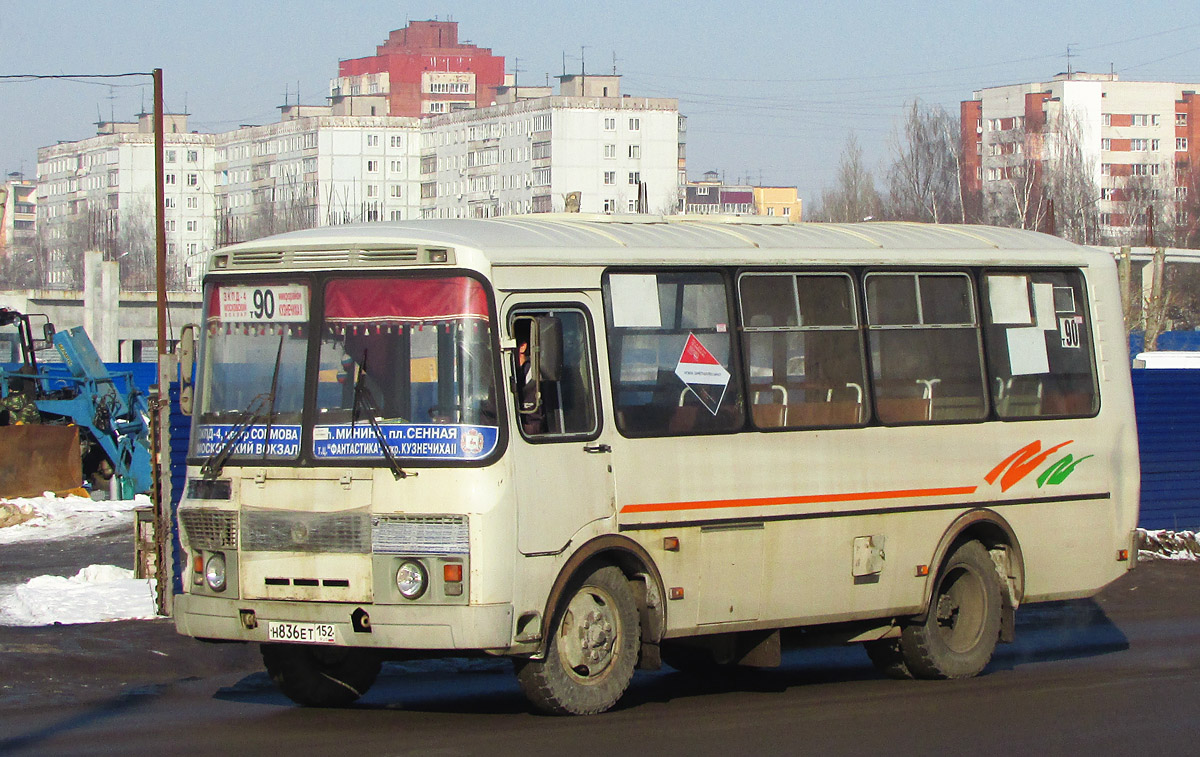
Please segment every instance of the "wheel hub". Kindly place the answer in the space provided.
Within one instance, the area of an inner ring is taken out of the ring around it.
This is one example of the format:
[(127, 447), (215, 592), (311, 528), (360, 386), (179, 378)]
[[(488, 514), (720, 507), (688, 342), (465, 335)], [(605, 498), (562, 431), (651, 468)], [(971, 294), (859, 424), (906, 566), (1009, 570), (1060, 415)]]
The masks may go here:
[(559, 638), (559, 651), (565, 665), (579, 677), (594, 677), (602, 673), (612, 661), (617, 638), (610, 603), (603, 597), (590, 591), (580, 593), (571, 602), (563, 618)]

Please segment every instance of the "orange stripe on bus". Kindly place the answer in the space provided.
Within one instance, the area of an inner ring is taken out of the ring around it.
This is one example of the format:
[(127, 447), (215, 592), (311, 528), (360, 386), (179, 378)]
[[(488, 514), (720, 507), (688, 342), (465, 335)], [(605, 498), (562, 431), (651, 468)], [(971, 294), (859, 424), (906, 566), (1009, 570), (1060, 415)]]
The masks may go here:
[(976, 492), (977, 486), (919, 489), (779, 497), (663, 503), (651, 503), (627, 505), (621, 508), (621, 513), (665, 512), (682, 510), (780, 506), (785, 505), (850, 502), (873, 500), (968, 495)]

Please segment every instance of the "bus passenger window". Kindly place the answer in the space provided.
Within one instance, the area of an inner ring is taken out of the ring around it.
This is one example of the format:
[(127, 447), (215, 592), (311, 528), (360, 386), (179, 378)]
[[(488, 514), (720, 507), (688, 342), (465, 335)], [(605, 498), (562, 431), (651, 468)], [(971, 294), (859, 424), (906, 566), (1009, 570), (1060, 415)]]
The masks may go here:
[(733, 331), (725, 278), (717, 271), (607, 273), (604, 283), (609, 353), (617, 427), (624, 435), (632, 437), (724, 433), (739, 430), (743, 424), (742, 396), (738, 372), (733, 363)]
[(1096, 381), (1083, 279), (1078, 271), (993, 271), (984, 276), (986, 313), (984, 333), (988, 349), (990, 388), (998, 416), (1003, 419), (1085, 416), (1094, 414), (1097, 409)]
[(987, 414), (980, 339), (971, 279), (963, 273), (870, 273), (865, 278), (870, 358), (876, 413), (884, 424), (982, 420)]
[(798, 427), (830, 427), (858, 425), (867, 421), (862, 341), (852, 278), (845, 273), (783, 274), (746, 274), (739, 278), (744, 352), (748, 363), (748, 395), (752, 422), (757, 428)]
[[(536, 380), (540, 404), (533, 413), (518, 413), (523, 436), (562, 439), (594, 436), (599, 430), (594, 387), (594, 354), (588, 322), (583, 312), (575, 309), (514, 312), (510, 317), (510, 330), (519, 347), (514, 356), (513, 374), (516, 380), (513, 408), (520, 408), (523, 403), (532, 404), (535, 396), (531, 382)], [(529, 349), (531, 327), (535, 316), (547, 316), (557, 319), (561, 326), (562, 350), (557, 381), (539, 380), (530, 373), (528, 353), (522, 359), (522, 352)]]

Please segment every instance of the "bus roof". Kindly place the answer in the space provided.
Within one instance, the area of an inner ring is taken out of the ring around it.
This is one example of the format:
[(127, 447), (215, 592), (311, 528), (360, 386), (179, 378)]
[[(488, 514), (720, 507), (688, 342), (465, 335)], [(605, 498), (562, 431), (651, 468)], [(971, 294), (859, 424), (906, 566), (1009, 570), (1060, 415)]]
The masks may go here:
[[(941, 225), (895, 222), (873, 222), (852, 224), (790, 223), (760, 217), (671, 216), (574, 214), (539, 214), (486, 219), (438, 219), (332, 226), (275, 235), (218, 250), (237, 269), (258, 268), (251, 262), (266, 251), (377, 250), (424, 247), (475, 250), (492, 265), (603, 265), (673, 263), (745, 264), (795, 263), (798, 253), (811, 262), (895, 262), (895, 253), (917, 253), (913, 259), (928, 264), (986, 264), (998, 262), (1054, 262), (1084, 265), (1113, 259), (1108, 253), (1035, 232), (977, 225)], [(334, 256), (298, 256), (295, 262), (337, 264)]]

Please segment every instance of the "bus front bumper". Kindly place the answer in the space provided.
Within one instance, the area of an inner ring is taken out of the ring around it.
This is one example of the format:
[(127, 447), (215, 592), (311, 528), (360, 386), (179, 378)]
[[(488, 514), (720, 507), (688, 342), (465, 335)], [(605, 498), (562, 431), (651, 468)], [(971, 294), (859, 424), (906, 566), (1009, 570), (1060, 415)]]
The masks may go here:
[[(203, 639), (266, 642), (272, 641), (268, 634), (272, 623), (333, 626), (333, 645), (416, 650), (475, 650), (502, 652), (510, 648), (513, 612), (510, 604), (463, 606), (417, 606), (246, 600), (235, 600), (186, 594), (174, 596), (173, 613), (178, 633)], [(368, 622), (364, 625), (360, 611), (367, 614)]]

